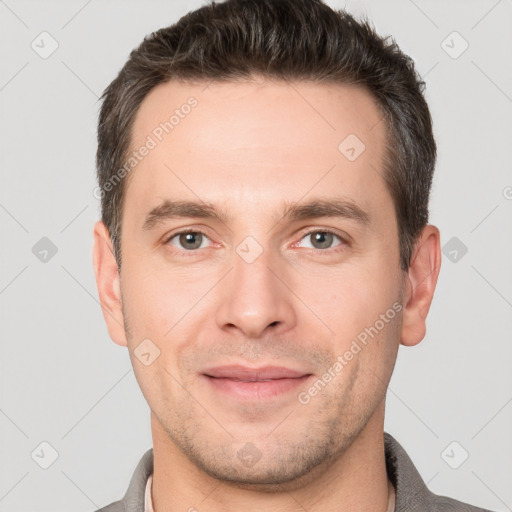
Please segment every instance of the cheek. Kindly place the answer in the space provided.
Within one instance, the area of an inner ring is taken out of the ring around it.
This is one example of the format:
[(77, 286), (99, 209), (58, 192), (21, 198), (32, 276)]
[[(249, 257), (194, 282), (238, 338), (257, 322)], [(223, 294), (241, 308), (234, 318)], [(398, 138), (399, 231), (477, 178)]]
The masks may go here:
[(347, 265), (336, 272), (332, 271), (322, 279), (320, 275), (308, 275), (303, 270), (295, 284), (298, 294), (317, 316), (307, 312), (303, 315), (303, 332), (310, 332), (314, 324), (318, 324), (330, 339), (331, 350), (334, 357), (341, 356), (347, 363), (345, 375), (352, 375), (357, 365), (367, 369), (371, 368), (373, 372), (363, 372), (363, 381), (375, 374), (386, 381), (389, 367), (392, 367), (399, 341), (401, 313), (396, 309), (400, 309), (400, 276), (392, 268), (382, 269), (382, 262), (378, 262), (374, 265)]
[[(156, 270), (152, 264), (150, 271), (144, 271), (144, 267), (140, 264), (130, 267), (135, 271), (130, 274), (128, 263), (125, 268), (128, 278), (124, 278), (122, 284), (125, 320), (129, 329), (128, 343), (134, 367), (141, 366), (134, 353), (143, 340), (149, 339), (157, 346), (158, 357), (152, 365), (159, 370), (146, 385), (156, 388), (159, 382), (164, 386), (169, 384), (170, 375), (166, 373), (166, 369), (180, 380), (181, 376), (180, 362), (183, 353), (190, 349), (194, 341), (201, 338), (201, 333), (205, 328), (205, 319), (213, 318), (210, 299), (211, 295), (207, 295), (215, 281), (214, 276), (209, 276), (204, 272), (162, 269)], [(142, 367), (139, 382), (143, 387), (142, 379), (147, 380), (147, 372)]]
[(366, 326), (369, 321), (375, 321), (380, 313), (386, 310), (392, 303), (393, 290), (394, 284), (383, 280), (383, 272), (379, 270), (369, 269), (362, 265), (348, 264), (335, 269), (330, 267), (319, 271), (309, 271), (305, 268), (294, 270), (290, 288), (297, 291), (297, 295), (303, 300), (304, 306), (299, 304), (299, 308), (308, 307), (316, 315), (306, 314), (301, 317), (315, 320), (315, 315), (331, 329), (334, 333), (342, 338)]
[(153, 275), (142, 274), (139, 267), (132, 273), (126, 264), (125, 273), (121, 280), (124, 319), (128, 332), (128, 344), (133, 351), (143, 339), (153, 340), (160, 348), (165, 338), (165, 335), (176, 321), (173, 313), (176, 309), (176, 295), (172, 291)]

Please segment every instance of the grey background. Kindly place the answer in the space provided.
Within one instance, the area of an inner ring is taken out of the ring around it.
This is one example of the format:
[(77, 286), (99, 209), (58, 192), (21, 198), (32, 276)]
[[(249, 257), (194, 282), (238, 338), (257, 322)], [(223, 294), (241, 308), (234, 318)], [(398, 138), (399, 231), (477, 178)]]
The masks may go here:
[[(0, 254), (1, 359), (0, 378), (1, 408), (0, 511), (91, 511), (123, 496), (138, 459), (151, 445), (149, 410), (134, 378), (127, 351), (110, 341), (99, 306), (91, 259), (93, 225), (99, 214), (99, 203), (92, 194), (95, 185), (95, 135), (99, 95), (121, 67), (130, 52), (147, 33), (170, 24), (203, 1), (0, 1), (0, 130), (1, 150), (0, 223), (2, 250)], [(397, 0), (385, 2), (333, 1), (327, 2), (356, 14), (367, 13), (381, 34), (392, 34), (404, 51), (414, 58), (427, 83), (427, 96), (433, 116), (439, 156), (431, 203), (431, 221), (441, 229), (443, 246), (456, 236), (447, 248), (425, 340), (415, 348), (401, 348), (388, 394), (386, 429), (405, 447), (432, 491), (498, 511), (512, 510), (512, 374), (511, 370), (512, 246), (512, 177), (511, 173), (512, 109), (512, 4), (510, 0), (455, 1)], [(58, 49), (45, 60), (30, 45), (45, 30), (58, 42)], [(36, 257), (43, 237), (50, 239), (58, 251), (45, 262)], [(50, 462), (52, 449), (40, 444), (47, 441), (59, 455), (47, 470), (39, 466)], [(456, 58), (465, 43), (451, 32), (457, 31), (470, 46)], [(465, 449), (470, 457), (457, 469), (448, 466), (460, 464)]]

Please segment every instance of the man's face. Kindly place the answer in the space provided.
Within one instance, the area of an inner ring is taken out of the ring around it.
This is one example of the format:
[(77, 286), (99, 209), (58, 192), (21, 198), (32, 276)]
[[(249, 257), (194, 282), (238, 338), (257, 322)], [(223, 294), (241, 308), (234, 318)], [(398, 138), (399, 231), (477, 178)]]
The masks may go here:
[[(153, 427), (201, 469), (214, 477), (244, 483), (282, 483), (305, 476), (314, 468), (331, 464), (366, 426), (382, 429), (383, 402), (400, 340), (403, 274), (400, 269), (398, 234), (393, 202), (382, 177), (386, 127), (369, 93), (352, 86), (258, 82), (186, 85), (172, 82), (155, 87), (143, 102), (134, 123), (132, 150), (146, 144), (148, 135), (157, 142), (130, 174), (123, 206), (121, 292), (128, 345), (136, 377), (153, 413)], [(213, 206), (221, 216), (166, 216), (153, 210), (166, 202), (179, 201)], [(192, 95), (198, 104), (167, 133), (154, 130)], [(320, 202), (338, 203), (340, 216), (319, 208)], [(146, 366), (133, 352), (144, 340), (142, 361), (157, 358)], [(316, 201), (318, 207), (297, 211), (298, 207)]]

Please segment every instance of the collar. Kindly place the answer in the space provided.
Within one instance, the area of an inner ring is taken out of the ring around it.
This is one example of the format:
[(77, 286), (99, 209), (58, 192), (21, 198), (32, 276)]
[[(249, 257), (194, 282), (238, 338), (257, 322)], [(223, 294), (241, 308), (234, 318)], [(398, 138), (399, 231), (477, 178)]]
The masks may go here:
[(150, 474), (147, 480), (147, 482), (145, 490), (145, 499), (144, 512), (154, 512), (152, 498), (152, 474)]

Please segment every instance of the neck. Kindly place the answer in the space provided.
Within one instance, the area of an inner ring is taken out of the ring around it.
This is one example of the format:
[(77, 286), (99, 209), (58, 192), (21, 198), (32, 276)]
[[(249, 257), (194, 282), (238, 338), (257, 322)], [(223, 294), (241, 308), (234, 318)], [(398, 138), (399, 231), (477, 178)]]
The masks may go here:
[(278, 510), (284, 512), (300, 511), (317, 512), (348, 510), (387, 512), (389, 491), (386, 469), (383, 436), (384, 401), (376, 410), (364, 428), (339, 458), (324, 465), (318, 466), (304, 479), (281, 486), (280, 490), (263, 488), (255, 489), (242, 488), (232, 483), (218, 480), (200, 470), (179, 450), (162, 428), (155, 416), (151, 413), (154, 461), (152, 496), (155, 512), (169, 512), (183, 510), (197, 511), (206, 510), (213, 512), (252, 511), (265, 512)]

